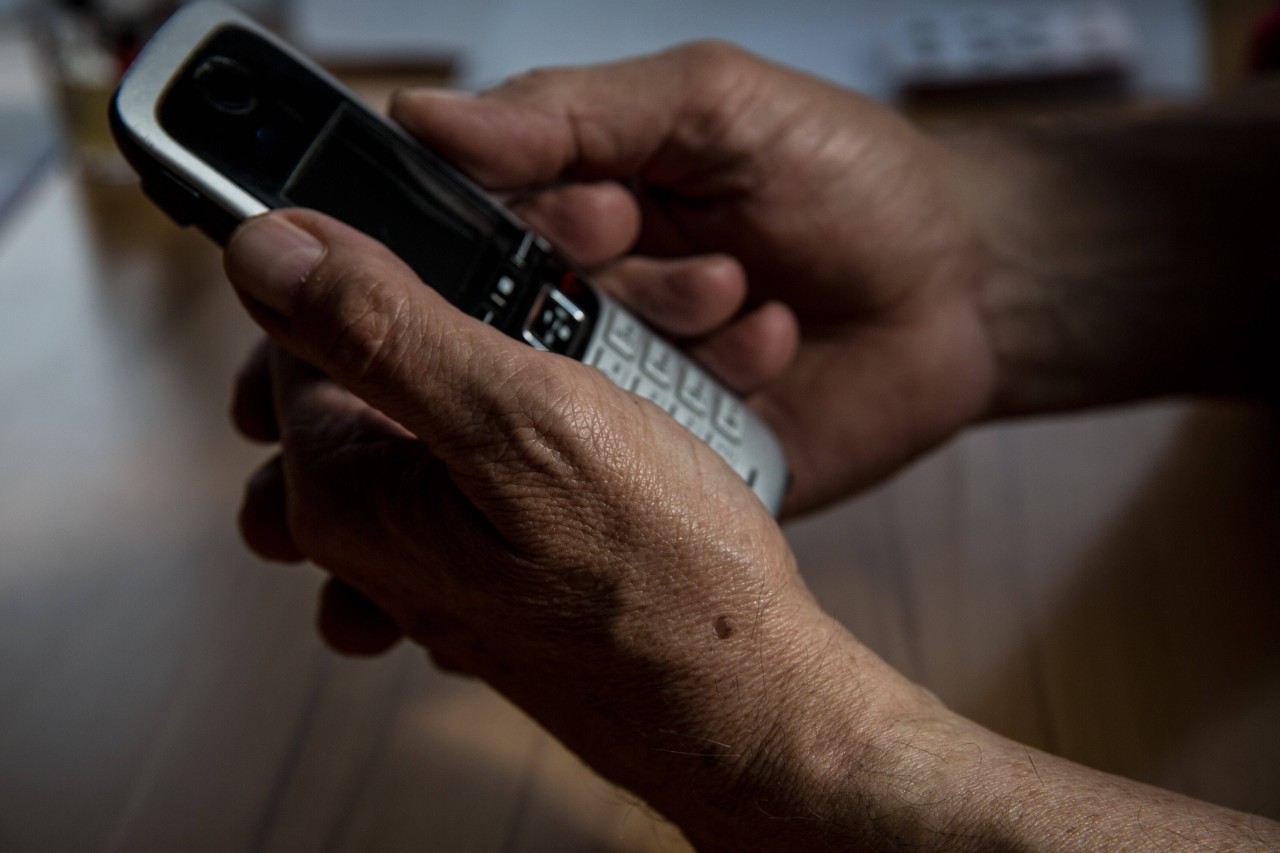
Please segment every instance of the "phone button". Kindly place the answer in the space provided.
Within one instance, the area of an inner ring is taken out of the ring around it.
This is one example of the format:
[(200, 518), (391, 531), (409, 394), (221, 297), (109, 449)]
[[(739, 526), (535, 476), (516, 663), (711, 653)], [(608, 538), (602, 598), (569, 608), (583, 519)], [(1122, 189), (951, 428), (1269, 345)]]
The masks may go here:
[(521, 268), (525, 267), (528, 260), (530, 250), (533, 246), (535, 235), (531, 232), (526, 231), (517, 250), (511, 259), (512, 264), (517, 267)]
[(721, 435), (717, 433), (711, 436), (709, 443), (711, 447), (715, 451), (737, 471), (742, 461), (739, 457), (741, 449), (738, 445), (727, 440)]
[(713, 394), (713, 388), (709, 378), (699, 370), (692, 368), (686, 368), (679, 389), (679, 396), (682, 402), (700, 415), (707, 415)]
[(670, 405), (668, 411), (678, 423), (705, 441), (709, 441), (710, 437), (705, 418), (678, 402)]
[(728, 394), (724, 394), (719, 397), (714, 423), (718, 431), (730, 440), (736, 443), (742, 442), (744, 435), (744, 413), (741, 404)]
[(642, 362), (642, 368), (647, 375), (664, 388), (672, 388), (676, 381), (678, 370), (678, 359), (674, 349), (656, 337), (649, 340)]
[(599, 369), (615, 384), (625, 389), (629, 387), (633, 367), (632, 362), (610, 348), (601, 346), (596, 351), (590, 361), (591, 365)]
[(563, 354), (569, 351), (581, 332), (587, 315), (563, 294), (550, 285), (546, 285), (541, 290), (525, 322), (522, 332), (524, 340), (539, 349)]
[(159, 171), (153, 175), (147, 176), (142, 182), (142, 188), (145, 194), (172, 218), (178, 224), (185, 227), (196, 221), (198, 208), (204, 200), (199, 193), (184, 182), (167, 171)]
[(643, 328), (637, 319), (627, 312), (621, 309), (613, 311), (609, 327), (607, 338), (610, 345), (629, 358), (635, 358), (638, 354)]
[(668, 388), (651, 381), (646, 375), (637, 373), (628, 387), (632, 392), (656, 404), (661, 408), (666, 409), (672, 404), (671, 394)]

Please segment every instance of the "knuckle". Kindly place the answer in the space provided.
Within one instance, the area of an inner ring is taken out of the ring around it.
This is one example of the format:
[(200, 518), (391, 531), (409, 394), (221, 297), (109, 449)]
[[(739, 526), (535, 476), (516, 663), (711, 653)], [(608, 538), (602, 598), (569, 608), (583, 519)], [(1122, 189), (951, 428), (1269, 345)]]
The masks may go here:
[(616, 431), (598, 394), (554, 371), (546, 370), (540, 359), (527, 362), (491, 389), (487, 412), (478, 411), (475, 431), (457, 436), (462, 441), (475, 443), (466, 449), (477, 460), (476, 473), (508, 497), (528, 497), (528, 503), (547, 507), (576, 502), (596, 487), (606, 469), (620, 456), (611, 437)]
[(488, 417), (496, 429), (485, 441), (494, 441), (489, 448), (494, 469), (502, 478), (513, 475), (553, 481), (575, 476), (586, 460), (580, 449), (584, 435), (580, 422), (583, 405), (580, 391), (562, 382), (559, 377), (533, 363), (527, 363), (491, 389)]
[(713, 74), (733, 70), (751, 58), (751, 54), (730, 42), (712, 38), (693, 42), (676, 49), (687, 58), (687, 60), (705, 73)]
[(362, 383), (371, 378), (403, 369), (406, 359), (412, 357), (405, 345), (406, 335), (401, 331), (405, 325), (403, 304), (394, 304), (385, 306), (363, 306), (343, 321), (330, 340), (324, 362), (335, 374), (350, 382)]
[(640, 521), (628, 510), (638, 505), (651, 505), (657, 481), (650, 470), (648, 449), (652, 441), (646, 430), (654, 413), (643, 410), (647, 402), (628, 396), (594, 394), (591, 389), (568, 385), (547, 398), (535, 418), (530, 419), (513, 435), (508, 462), (519, 472), (519, 479), (541, 494), (540, 503), (551, 497), (546, 507), (560, 516), (590, 520), (591, 525), (607, 524), (610, 516), (620, 512), (627, 515), (625, 527)]
[(681, 58), (685, 64), (690, 93), (695, 101), (712, 105), (734, 92), (754, 71), (755, 60), (753, 56), (735, 45), (718, 40), (705, 40), (690, 44), (681, 49)]
[(389, 271), (378, 264), (368, 263), (322, 272), (310, 304), (294, 314), (294, 322), (319, 366), (341, 381), (357, 384), (375, 376), (411, 369), (421, 350), (414, 345), (413, 322), (407, 291), (395, 284)]
[[(676, 59), (683, 64), (683, 95), (674, 143), (684, 150), (706, 154), (709, 150), (723, 155), (750, 152), (761, 134), (768, 132), (769, 121), (764, 120), (776, 107), (770, 104), (768, 76), (761, 74), (761, 60), (734, 45), (716, 41), (703, 41), (682, 48)], [(720, 165), (731, 165), (732, 159)]]
[(538, 66), (520, 72), (508, 78), (496, 87), (484, 93), (484, 97), (493, 97), (555, 112), (559, 111), (554, 105), (560, 101), (559, 94), (567, 87), (571, 86), (574, 79), (581, 72), (572, 68), (549, 66)]
[(547, 67), (534, 67), (520, 72), (512, 76), (499, 86), (497, 91), (527, 93), (553, 87), (561, 74), (559, 69)]

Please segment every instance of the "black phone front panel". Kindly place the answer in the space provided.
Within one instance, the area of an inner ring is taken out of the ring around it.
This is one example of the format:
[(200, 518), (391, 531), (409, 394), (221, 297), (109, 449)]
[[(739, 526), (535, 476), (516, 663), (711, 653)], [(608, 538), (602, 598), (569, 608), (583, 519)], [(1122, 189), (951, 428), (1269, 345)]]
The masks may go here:
[(580, 358), (600, 308), (595, 294), (546, 243), (521, 225), (448, 165), (403, 136), (257, 34), (229, 25), (208, 38), (179, 70), (157, 107), (158, 124), (177, 142), (271, 208), (302, 206), (328, 213), (384, 243), (447, 299), (480, 319), (538, 347)]

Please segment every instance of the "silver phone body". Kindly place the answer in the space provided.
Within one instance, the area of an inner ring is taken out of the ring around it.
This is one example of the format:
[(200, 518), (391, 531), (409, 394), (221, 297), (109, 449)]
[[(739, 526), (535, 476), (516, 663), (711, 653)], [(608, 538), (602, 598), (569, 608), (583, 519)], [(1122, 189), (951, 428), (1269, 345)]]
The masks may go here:
[[(619, 386), (654, 402), (711, 447), (743, 477), (771, 513), (776, 515), (788, 484), (787, 465), (779, 444), (764, 423), (731, 392), (599, 289), (497, 201), (391, 123), (369, 109), (326, 72), (248, 17), (218, 2), (197, 2), (181, 8), (145, 47), (121, 83), (112, 107), (112, 126), (126, 156), (143, 177), (144, 189), (181, 224), (196, 224), (221, 241), (235, 224), (284, 204), (269, 204), (173, 136), (160, 118), (161, 104), (181, 74), (213, 38), (230, 31), (266, 42), (342, 99), (342, 113), (362, 123), (377, 121), (379, 133), (395, 135), (397, 145), (410, 144), (435, 167), (447, 169), (450, 190), (469, 205), (484, 205), (486, 215), (523, 235), (506, 260), (508, 275), (496, 275), (471, 312), (486, 323), (494, 320), (484, 304), (506, 305), (515, 286), (530, 293), (506, 332), (540, 349), (562, 352), (595, 366)], [(512, 281), (524, 275), (533, 255), (572, 282), (574, 290), (567, 292), (553, 279)], [(312, 148), (297, 162), (296, 171), (316, 156)]]

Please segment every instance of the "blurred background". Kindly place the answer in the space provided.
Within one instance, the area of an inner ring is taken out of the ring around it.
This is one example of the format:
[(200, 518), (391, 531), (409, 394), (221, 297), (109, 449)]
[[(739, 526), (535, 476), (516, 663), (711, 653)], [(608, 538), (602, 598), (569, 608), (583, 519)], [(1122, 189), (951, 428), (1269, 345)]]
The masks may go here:
[[(225, 414), (232, 376), (257, 336), (227, 288), (215, 246), (163, 218), (141, 195), (106, 134), (105, 104), (129, 57), (174, 4), (150, 0), (0, 1), (0, 851), (457, 850), (683, 850), (683, 840), (641, 804), (599, 779), (484, 686), (435, 673), (411, 647), (372, 662), (336, 659), (311, 630), (317, 572), (262, 564), (240, 545), (234, 522), (242, 482), (266, 453), (236, 437)], [(1274, 415), (1224, 404), (1161, 402), (1118, 410), (981, 428), (946, 446), (889, 483), (829, 513), (787, 528), (807, 580), (824, 605), (878, 653), (962, 712), (1007, 735), (1095, 766), (1235, 807), (1280, 817), (1280, 500)], [(376, 104), (404, 84), (480, 88), (531, 66), (599, 61), (703, 37), (723, 38), (894, 104), (928, 127), (1088, 114), (1187, 102), (1246, 83), (1259, 25), (1278, 5), (1268, 0), (1109, 0), (1105, 2), (888, 0), (466, 0), (262, 0), (236, 4), (280, 30)]]
[[(376, 99), (394, 86), (428, 83), (479, 89), (534, 65), (594, 62), (647, 51), (698, 38), (721, 38), (911, 110), (922, 121), (964, 115), (1072, 109), (1133, 101), (1195, 97), (1230, 73), (1214, 46), (1234, 41), (1242, 47), (1227, 53), (1238, 59), (1248, 35), (1241, 30), (1265, 3), (1246, 0), (1110, 0), (1106, 2), (1004, 2), (944, 3), (931, 0), (798, 0), (782, 5), (770, 0), (648, 0), (623, 4), (575, 0), (471, 0), (465, 3), (398, 0), (246, 0), (238, 5), (272, 25)], [(106, 177), (121, 166), (101, 128), (102, 104), (132, 52), (177, 3), (167, 0), (0, 0), (0, 21), (7, 32), (4, 136), (0, 143), (0, 205), (30, 172), (31, 152), (48, 148), (52, 119), (62, 118), (83, 161)], [(59, 108), (42, 121), (22, 97)], [(39, 50), (27, 57), (13, 33), (23, 33)], [(25, 72), (35, 63), (45, 79), (33, 82)]]

